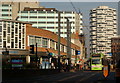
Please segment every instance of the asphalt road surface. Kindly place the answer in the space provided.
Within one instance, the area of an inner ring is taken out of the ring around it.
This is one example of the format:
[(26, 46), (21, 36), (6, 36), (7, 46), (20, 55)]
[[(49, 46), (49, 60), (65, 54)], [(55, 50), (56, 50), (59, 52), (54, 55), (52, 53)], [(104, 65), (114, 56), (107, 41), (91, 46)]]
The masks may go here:
[(109, 76), (106, 78), (104, 77), (102, 72), (100, 71), (78, 71), (76, 72), (64, 72), (56, 74), (46, 75), (33, 76), (14, 78), (4, 78), (3, 82), (1, 83), (116, 83), (115, 78), (115, 74), (114, 72), (110, 72)]

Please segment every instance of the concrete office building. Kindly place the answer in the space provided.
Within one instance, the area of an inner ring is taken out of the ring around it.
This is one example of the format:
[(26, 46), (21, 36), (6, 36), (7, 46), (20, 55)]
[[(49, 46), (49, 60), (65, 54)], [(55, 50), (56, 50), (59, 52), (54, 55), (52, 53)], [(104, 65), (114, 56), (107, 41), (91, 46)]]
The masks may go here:
[(116, 36), (117, 34), (117, 26), (116, 9), (110, 8), (107, 6), (100, 6), (96, 8), (95, 8), (90, 11), (90, 26), (91, 24), (90, 29), (90, 46), (91, 54), (94, 53), (102, 53), (108, 57), (109, 57), (109, 53), (111, 53), (111, 38)]
[(25, 7), (30, 7), (34, 8), (39, 7), (39, 2), (35, 0), (32, 2), (25, 1), (27, 2), (23, 1), (18, 1), (14, 2), (11, 0), (9, 1), (0, 1), (0, 11), (1, 11), (0, 15), (0, 19), (13, 19), (13, 20), (17, 19), (18, 11), (23, 11)]
[[(120, 35), (120, 12), (118, 12), (118, 35)], [(118, 11), (120, 11), (120, 0), (118, 3)]]
[[(58, 10), (57, 10), (54, 8), (25, 8), (24, 11), (19, 11), (18, 18), (19, 21), (25, 21), (30, 22), (34, 25), (31, 26), (35, 27), (51, 31), (55, 33), (58, 33)], [(79, 34), (82, 33), (82, 15), (72, 11), (61, 11), (60, 14), (61, 12), (60, 16), (61, 16), (60, 22), (61, 20), (61, 37), (62, 37), (66, 38), (67, 36), (67, 22), (66, 24), (67, 20), (65, 18), (65, 17), (69, 17), (68, 18), (71, 23), (71, 32), (75, 34), (77, 31)]]

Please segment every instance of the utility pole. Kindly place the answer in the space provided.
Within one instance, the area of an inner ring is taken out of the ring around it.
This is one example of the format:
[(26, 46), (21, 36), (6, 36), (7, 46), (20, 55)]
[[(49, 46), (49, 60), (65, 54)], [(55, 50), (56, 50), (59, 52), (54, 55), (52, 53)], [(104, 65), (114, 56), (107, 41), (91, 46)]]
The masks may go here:
[(60, 11), (58, 11), (58, 65), (59, 73), (61, 68), (60, 65), (60, 27), (61, 29), (60, 22)]
[(38, 61), (37, 50), (37, 42), (36, 45), (36, 64), (38, 68)]
[(67, 53), (68, 63), (69, 69), (70, 71), (71, 63), (71, 30), (70, 26), (71, 28), (71, 23), (70, 23), (68, 18), (66, 16), (67, 22)]

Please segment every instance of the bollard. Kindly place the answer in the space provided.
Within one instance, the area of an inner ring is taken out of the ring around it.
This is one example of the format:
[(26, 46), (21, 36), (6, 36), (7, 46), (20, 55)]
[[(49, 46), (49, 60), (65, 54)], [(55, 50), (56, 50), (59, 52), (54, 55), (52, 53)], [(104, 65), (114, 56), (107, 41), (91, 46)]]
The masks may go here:
[(105, 77), (109, 76), (108, 75), (108, 66), (104, 66), (103, 71), (104, 78)]

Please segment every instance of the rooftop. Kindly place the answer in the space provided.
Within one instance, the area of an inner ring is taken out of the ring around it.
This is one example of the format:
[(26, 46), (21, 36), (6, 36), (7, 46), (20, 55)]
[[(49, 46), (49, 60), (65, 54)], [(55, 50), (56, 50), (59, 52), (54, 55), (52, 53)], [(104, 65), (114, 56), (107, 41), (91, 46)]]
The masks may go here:
[(7, 19), (4, 19), (0, 20), (1, 21), (13, 22), (21, 23), (30, 24), (32, 24), (30, 22), (26, 22), (15, 20)]

